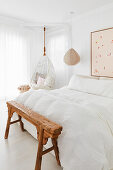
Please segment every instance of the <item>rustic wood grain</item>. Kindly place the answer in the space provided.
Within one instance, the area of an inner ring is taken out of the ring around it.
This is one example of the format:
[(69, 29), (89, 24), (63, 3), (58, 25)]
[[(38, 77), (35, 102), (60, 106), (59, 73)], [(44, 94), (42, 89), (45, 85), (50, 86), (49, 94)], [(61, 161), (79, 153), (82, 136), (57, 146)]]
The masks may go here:
[(21, 104), (18, 103), (14, 101), (9, 101), (11, 102), (7, 102), (7, 105), (12, 108), (12, 110), (22, 117), (24, 118), (37, 127), (38, 126), (42, 125), (42, 127), (44, 130), (48, 132), (49, 137), (54, 137), (55, 133), (56, 135), (60, 135), (60, 134), (62, 130), (62, 126), (59, 125), (52, 121), (37, 113)]
[(36, 161), (35, 170), (41, 170), (42, 154), (43, 150), (43, 140), (44, 130), (41, 125), (40, 127), (39, 130), (40, 128), (39, 133), (39, 141), (38, 148), (37, 157)]
[(61, 165), (59, 157), (59, 151), (57, 143), (57, 139), (56, 138), (52, 138), (52, 143), (54, 147), (54, 150), (56, 158), (58, 165), (62, 166)]
[[(57, 139), (59, 135), (60, 135), (62, 130), (62, 126), (61, 126), (54, 122), (39, 114), (21, 104), (18, 103), (14, 101), (9, 101), (8, 103), (7, 101), (8, 111), (8, 118), (6, 127), (5, 136), (4, 138), (7, 139), (8, 137), (10, 125), (15, 123), (20, 122), (20, 126), (22, 131), (26, 130), (24, 128), (24, 126), (22, 120), (22, 118), (26, 119), (28, 121), (35, 126), (36, 126), (37, 132), (37, 137), (39, 142), (37, 156), (35, 168), (35, 170), (41, 170), (41, 168), (42, 156), (47, 153), (53, 150), (54, 150), (56, 157), (56, 158), (58, 165), (60, 165), (59, 152), (57, 144)], [(47, 144), (48, 138), (51, 138), (53, 146), (52, 147), (47, 149), (44, 152), (43, 149), (43, 145)], [(14, 112), (16, 112), (18, 115), (19, 119), (12, 122), (11, 121), (11, 117), (12, 117)]]
[(20, 126), (22, 131), (24, 132), (25, 131), (24, 126), (24, 125), (21, 118), (22, 118), (19, 114), (18, 117), (20, 121)]
[(5, 134), (4, 138), (7, 139), (9, 134), (9, 130), (10, 126), (11, 118), (14, 112), (12, 112), (11, 107), (8, 107), (8, 118), (6, 128)]

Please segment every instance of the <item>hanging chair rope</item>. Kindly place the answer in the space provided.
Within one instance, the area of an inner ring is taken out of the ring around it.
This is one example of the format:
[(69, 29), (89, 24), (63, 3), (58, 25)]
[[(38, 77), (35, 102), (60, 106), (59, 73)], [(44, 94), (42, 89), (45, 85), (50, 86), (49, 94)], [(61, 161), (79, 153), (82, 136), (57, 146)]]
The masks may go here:
[[(43, 57), (41, 57), (38, 63), (34, 73), (31, 80), (31, 87), (34, 89), (41, 89), (39, 88), (48, 89), (53, 89), (53, 88), (55, 84), (55, 71), (52, 63), (48, 57), (46, 55), (45, 39), (45, 33), (46, 29), (44, 25), (44, 52)], [(39, 85), (39, 77), (44, 78), (45, 80), (43, 84)]]
[(44, 25), (44, 56), (46, 56), (46, 52), (45, 43), (45, 33), (46, 29)]

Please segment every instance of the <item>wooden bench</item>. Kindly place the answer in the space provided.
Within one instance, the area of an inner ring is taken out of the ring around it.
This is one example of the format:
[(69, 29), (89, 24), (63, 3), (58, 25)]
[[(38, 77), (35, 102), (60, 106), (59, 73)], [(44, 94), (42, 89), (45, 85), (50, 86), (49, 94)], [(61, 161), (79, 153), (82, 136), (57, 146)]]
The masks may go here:
[[(37, 132), (37, 137), (39, 142), (38, 147), (38, 149), (36, 161), (35, 170), (41, 170), (41, 168), (42, 156), (47, 153), (53, 150), (54, 150), (57, 162), (60, 166), (59, 152), (57, 144), (57, 139), (60, 134), (61, 134), (62, 128), (61, 126), (53, 122), (41, 115), (35, 112), (21, 104), (18, 103), (14, 101), (9, 101), (11, 102), (7, 102), (8, 112), (8, 117), (6, 129), (5, 133), (5, 137), (3, 138), (7, 139), (8, 137), (10, 125), (15, 123), (20, 122), (20, 126), (23, 132), (24, 130), (25, 132), (24, 127), (21, 117), (27, 120), (29, 122), (35, 126), (36, 126)], [(51, 138), (52, 144), (53, 146), (43, 151), (43, 145), (47, 144), (48, 138)], [(11, 121), (11, 119), (12, 117), (14, 112), (16, 112), (18, 115), (19, 120)]]

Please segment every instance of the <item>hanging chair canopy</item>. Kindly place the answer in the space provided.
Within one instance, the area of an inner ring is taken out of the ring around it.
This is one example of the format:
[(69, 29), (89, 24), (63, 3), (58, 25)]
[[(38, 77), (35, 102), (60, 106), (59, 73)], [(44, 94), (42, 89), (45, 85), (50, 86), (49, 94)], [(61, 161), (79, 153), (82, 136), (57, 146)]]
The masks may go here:
[(48, 57), (46, 56), (45, 49), (45, 26), (44, 28), (44, 54), (40, 59), (37, 65), (34, 73), (31, 80), (31, 84), (30, 82), (32, 88), (35, 89), (53, 89), (55, 84), (55, 71), (52, 63)]

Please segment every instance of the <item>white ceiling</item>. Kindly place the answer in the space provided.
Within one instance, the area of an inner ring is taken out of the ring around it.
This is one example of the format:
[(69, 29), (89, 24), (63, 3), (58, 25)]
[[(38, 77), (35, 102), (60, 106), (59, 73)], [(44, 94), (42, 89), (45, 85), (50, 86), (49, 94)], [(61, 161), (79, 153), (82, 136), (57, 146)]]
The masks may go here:
[(76, 13), (73, 15), (79, 15), (81, 14), (92, 10), (108, 4), (113, 2), (113, 0), (0, 0), (0, 15), (3, 15), (8, 16), (27, 21), (39, 23), (61, 23), (65, 21), (66, 21), (66, 19), (70, 17), (70, 12), (73, 11)]

